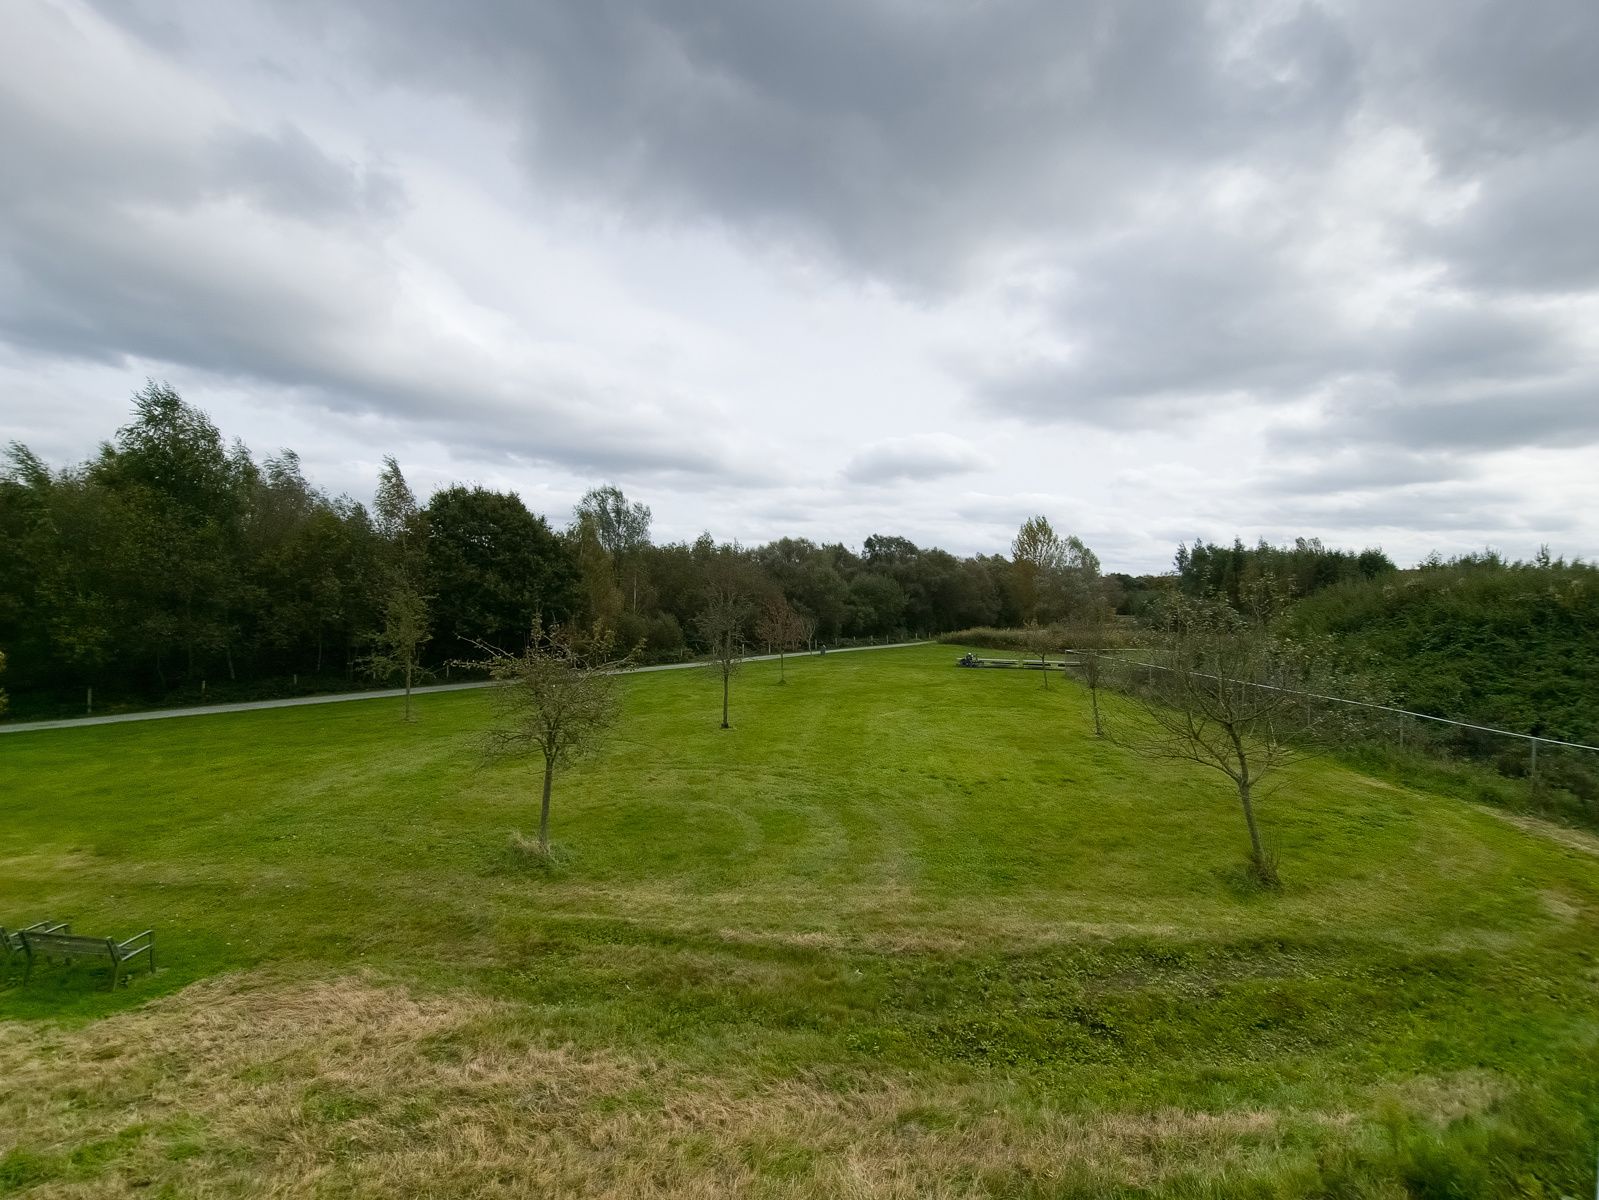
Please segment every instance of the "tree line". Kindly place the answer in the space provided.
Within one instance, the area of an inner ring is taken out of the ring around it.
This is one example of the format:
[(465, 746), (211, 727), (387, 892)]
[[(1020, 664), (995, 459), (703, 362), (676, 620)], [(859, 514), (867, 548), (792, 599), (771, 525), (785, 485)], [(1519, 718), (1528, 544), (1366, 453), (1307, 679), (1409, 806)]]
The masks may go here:
[[(1056, 620), (1116, 589), (1086, 545), (1035, 517), (1020, 529), (1010, 553), (962, 557), (886, 533), (868, 536), (860, 550), (792, 537), (748, 548), (701, 537), (660, 545), (651, 540), (651, 511), (610, 485), (591, 489), (563, 528), (528, 509), (517, 494), (458, 484), (419, 499), (393, 457), (384, 460), (371, 506), (327, 493), (308, 480), (291, 449), (258, 459), (169, 386), (151, 382), (134, 396), (130, 419), (86, 462), (55, 468), (18, 443), (0, 461), (0, 645), (16, 715), (112, 704), (270, 695), (351, 686), (374, 676), (416, 682), (490, 645), (517, 652), (536, 621), (608, 628), (646, 662), (708, 654), (729, 639), (773, 648), (928, 635), (973, 625), (1013, 626)], [(704, 619), (711, 596), (733, 597), (734, 629)]]

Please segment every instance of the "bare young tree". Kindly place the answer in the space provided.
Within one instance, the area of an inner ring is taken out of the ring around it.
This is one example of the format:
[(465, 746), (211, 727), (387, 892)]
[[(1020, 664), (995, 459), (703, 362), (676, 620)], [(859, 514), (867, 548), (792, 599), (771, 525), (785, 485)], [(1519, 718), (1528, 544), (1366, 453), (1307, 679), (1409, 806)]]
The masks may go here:
[(1263, 843), (1255, 809), (1261, 783), (1299, 757), (1317, 725), (1316, 711), (1305, 701), (1306, 662), (1297, 649), (1275, 637), (1263, 618), (1242, 615), (1225, 604), (1187, 601), (1172, 605), (1160, 646), (1153, 652), (1137, 691), (1154, 733), (1143, 747), (1160, 756), (1192, 762), (1227, 775), (1236, 789), (1250, 839), (1249, 869), (1261, 883), (1276, 886), (1278, 879), (1275, 862)]
[(1100, 710), (1099, 691), (1106, 682), (1106, 643), (1109, 637), (1110, 623), (1107, 618), (1107, 606), (1101, 589), (1097, 585), (1089, 595), (1088, 600), (1082, 611), (1082, 619), (1076, 630), (1076, 639), (1081, 643), (1075, 653), (1081, 680), (1089, 690), (1096, 738), (1104, 738), (1105, 734)]
[(779, 595), (767, 600), (756, 626), (756, 636), (769, 650), (776, 649), (779, 655), (780, 669), (780, 683), (786, 682), (785, 653), (804, 644), (809, 634), (806, 621), (790, 606), (785, 598)]
[(614, 635), (599, 625), (587, 635), (557, 625), (545, 628), (536, 620), (526, 648), (518, 655), (479, 643), (485, 657), (473, 666), (486, 667), (493, 681), (492, 696), (497, 721), (484, 738), (484, 751), (490, 759), (538, 755), (544, 766), (537, 847), (541, 855), (549, 856), (549, 821), (555, 768), (594, 750), (618, 718), (620, 674), (635, 665), (635, 652), (616, 655)]
[(712, 673), (720, 677), (722, 684), (722, 729), (729, 729), (729, 710), (730, 681), (741, 665), (745, 654), (745, 628), (750, 616), (750, 604), (742, 588), (730, 572), (721, 572), (714, 578), (708, 592), (707, 604), (696, 617), (696, 626), (707, 644), (710, 656), (709, 665)]
[(430, 674), (420, 666), (420, 650), (430, 639), (427, 598), (418, 593), (412, 585), (401, 582), (393, 587), (385, 601), (384, 626), (374, 637), (374, 651), (364, 660), (368, 673), (379, 679), (402, 678), (405, 691), (404, 721), (413, 721), (412, 692), (414, 684)]
[(1041, 625), (1036, 622), (1030, 622), (1023, 629), (1022, 641), (1030, 654), (1036, 654), (1040, 663), (1040, 672), (1043, 676), (1043, 685), (1046, 691), (1049, 687), (1048, 676), (1047, 652), (1056, 644), (1058, 638), (1055, 630), (1048, 626)]
[(1089, 640), (1096, 644), (1079, 648), (1076, 652), (1077, 662), (1083, 683), (1089, 688), (1095, 736), (1102, 739), (1105, 735), (1099, 705), (1099, 692), (1105, 681), (1104, 648), (1098, 644), (1103, 638), (1100, 630), (1090, 630)]

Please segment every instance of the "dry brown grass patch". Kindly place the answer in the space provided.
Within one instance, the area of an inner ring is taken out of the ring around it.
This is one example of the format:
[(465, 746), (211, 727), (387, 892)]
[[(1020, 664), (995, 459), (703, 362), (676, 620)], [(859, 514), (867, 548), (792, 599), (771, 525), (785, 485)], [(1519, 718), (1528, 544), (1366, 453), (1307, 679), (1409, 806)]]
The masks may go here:
[[(1071, 1113), (1046, 1106), (999, 1075), (946, 1079), (887, 1073), (776, 1079), (730, 1073), (711, 1077), (675, 1064), (557, 1044), (518, 1006), (463, 993), (421, 995), (369, 975), (301, 980), (257, 974), (221, 978), (80, 1029), (0, 1024), (0, 1157), (14, 1148), (41, 1164), (30, 1197), (141, 1194), (166, 1186), (183, 1196), (408, 1196), (779, 1197), (964, 1197), (1055, 1186), (1153, 1185), (1187, 1171), (1222, 1176), (1275, 1163), (1287, 1137), (1309, 1139), (1351, 1119), (1341, 1114), (1234, 1112)], [(75, 1148), (112, 1146), (88, 1167), (70, 1162)], [(1441, 1091), (1411, 1098), (1425, 1108), (1446, 1108)]]
[(1587, 854), (1599, 856), (1599, 836), (1536, 817), (1496, 808), (1483, 808), (1482, 810), (1525, 831), (1555, 842), (1568, 848)]

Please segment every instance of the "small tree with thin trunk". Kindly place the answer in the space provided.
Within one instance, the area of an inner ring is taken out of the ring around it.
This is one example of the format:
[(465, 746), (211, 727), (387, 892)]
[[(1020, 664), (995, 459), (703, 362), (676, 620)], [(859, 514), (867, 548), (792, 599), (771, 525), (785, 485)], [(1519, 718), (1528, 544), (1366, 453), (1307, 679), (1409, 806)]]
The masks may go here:
[[(1105, 737), (1099, 702), (1099, 691), (1104, 682), (1104, 670), (1105, 666), (1103, 648), (1097, 644), (1077, 649), (1077, 661), (1083, 683), (1088, 687), (1090, 694), (1095, 736), (1101, 738)], [(1103, 640), (1101, 631), (1091, 628), (1087, 639), (1096, 643)]]
[(1082, 611), (1082, 619), (1077, 628), (1077, 640), (1083, 643), (1075, 652), (1082, 683), (1089, 688), (1095, 736), (1102, 739), (1105, 735), (1100, 709), (1099, 692), (1106, 681), (1106, 669), (1105, 644), (1110, 634), (1104, 599), (1097, 586), (1088, 593)]
[(781, 595), (767, 600), (756, 626), (756, 635), (769, 651), (775, 648), (779, 655), (780, 669), (780, 683), (786, 682), (785, 653), (803, 645), (807, 635), (806, 623)]
[(1255, 807), (1262, 783), (1300, 756), (1318, 729), (1318, 710), (1307, 701), (1308, 663), (1299, 649), (1275, 636), (1262, 616), (1244, 616), (1225, 604), (1178, 600), (1169, 607), (1164, 634), (1148, 663), (1128, 666), (1154, 735), (1140, 741), (1143, 748), (1157, 755), (1196, 763), (1228, 776), (1236, 790), (1250, 839), (1249, 870), (1263, 885), (1278, 885), (1276, 862), (1263, 843)]
[(817, 621), (815, 617), (795, 610), (795, 628), (799, 645), (808, 649), (813, 647), (817, 628)]
[(1049, 688), (1047, 654), (1058, 640), (1055, 630), (1047, 626), (1042, 626), (1035, 622), (1030, 622), (1023, 629), (1022, 641), (1029, 654), (1035, 654), (1039, 659), (1044, 689)]
[(739, 585), (731, 578), (713, 579), (706, 604), (696, 618), (696, 625), (708, 648), (710, 671), (721, 679), (722, 687), (722, 729), (730, 729), (729, 716), (730, 680), (741, 666), (745, 652), (745, 628), (750, 616), (750, 604)]
[(412, 691), (414, 684), (429, 675), (420, 665), (420, 650), (430, 639), (427, 599), (410, 586), (402, 583), (395, 586), (386, 599), (383, 628), (374, 635), (375, 650), (365, 660), (367, 672), (378, 679), (402, 678), (405, 691), (404, 720), (412, 721)]
[(596, 749), (618, 718), (620, 674), (636, 665), (636, 651), (617, 656), (613, 634), (599, 625), (586, 635), (558, 625), (545, 628), (536, 620), (526, 648), (518, 655), (478, 643), (486, 657), (470, 665), (487, 669), (494, 683), (491, 691), (497, 722), (484, 737), (484, 752), (490, 758), (537, 756), (543, 765), (538, 844), (538, 854), (548, 858), (551, 799), (556, 768)]

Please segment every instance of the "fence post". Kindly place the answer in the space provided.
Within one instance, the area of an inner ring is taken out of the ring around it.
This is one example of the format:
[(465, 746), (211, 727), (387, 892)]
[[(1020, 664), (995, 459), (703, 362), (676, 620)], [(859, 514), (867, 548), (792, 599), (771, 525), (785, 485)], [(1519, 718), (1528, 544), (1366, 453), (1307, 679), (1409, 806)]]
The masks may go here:
[(1536, 793), (1538, 789), (1538, 740), (1534, 739), (1531, 743), (1531, 762), (1530, 769), (1532, 790)]
[(92, 715), (93, 711), (93, 691), (92, 686), (88, 686), (86, 694), (86, 715)]

